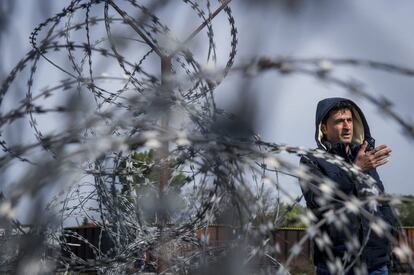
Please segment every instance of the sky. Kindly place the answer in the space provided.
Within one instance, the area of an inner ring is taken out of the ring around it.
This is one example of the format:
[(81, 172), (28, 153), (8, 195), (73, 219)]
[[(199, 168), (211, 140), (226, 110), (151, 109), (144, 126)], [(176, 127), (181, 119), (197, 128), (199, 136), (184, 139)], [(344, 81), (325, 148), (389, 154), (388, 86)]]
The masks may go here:
[[(412, 13), (414, 2), (401, 0), (397, 1), (376, 0), (362, 1), (292, 1), (297, 5), (290, 6), (281, 1), (235, 1), (231, 4), (238, 31), (238, 51), (235, 64), (242, 63), (260, 57), (276, 58), (281, 56), (302, 58), (325, 57), (366, 59), (389, 63), (413, 68), (414, 53), (412, 49), (414, 38), (412, 31)], [(252, 77), (248, 95), (257, 113), (255, 117), (257, 124), (256, 130), (265, 141), (314, 148), (314, 116), (317, 102), (326, 97), (340, 96), (352, 99), (362, 108), (370, 125), (372, 134), (378, 144), (387, 144), (393, 151), (389, 164), (378, 169), (387, 192), (395, 194), (414, 194), (414, 183), (411, 172), (414, 143), (402, 135), (400, 127), (394, 122), (380, 114), (375, 106), (336, 87), (306, 76), (294, 75), (281, 75), (272, 70)], [(47, 18), (62, 9), (69, 1), (42, 1), (48, 8), (39, 8), (39, 1), (31, 0), (15, 0), (14, 16), (8, 29), (3, 32), (1, 44), (2, 69), (7, 72), (30, 49), (29, 36), (34, 27)], [(363, 82), (367, 91), (374, 96), (386, 96), (394, 105), (394, 109), (405, 118), (414, 121), (414, 94), (412, 90), (414, 78), (396, 75), (355, 67), (334, 68), (335, 75), (346, 80), (353, 79)], [(171, 7), (176, 7), (173, 13), (169, 10), (161, 12), (160, 16), (171, 28), (184, 37), (193, 27), (199, 24), (188, 9), (173, 3)], [(240, 74), (235, 73), (229, 75), (216, 90), (215, 94), (218, 106), (227, 109), (240, 95)], [(229, 52), (229, 29), (226, 16), (218, 16), (213, 25), (216, 38), (218, 66), (223, 66)], [(298, 186), (293, 180), (286, 180), (287, 188), (293, 193), (300, 193)], [(192, 47), (197, 47), (200, 58), (206, 54), (201, 37)], [(294, 163), (298, 163), (298, 158), (289, 156), (285, 158)], [(40, 81), (48, 83), (48, 76)]]

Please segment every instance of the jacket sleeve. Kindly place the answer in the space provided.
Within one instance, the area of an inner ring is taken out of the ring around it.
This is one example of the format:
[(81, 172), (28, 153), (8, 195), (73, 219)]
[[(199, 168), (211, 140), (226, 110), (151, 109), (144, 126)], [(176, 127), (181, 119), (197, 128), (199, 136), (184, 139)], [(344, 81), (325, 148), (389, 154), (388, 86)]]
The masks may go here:
[[(311, 189), (308, 185), (309, 183), (303, 181), (299, 179), (300, 184), (302, 192), (306, 201), (307, 207), (312, 210), (315, 214), (318, 214), (318, 210), (320, 207), (319, 203), (317, 201), (318, 196)], [(313, 174), (317, 176), (323, 176), (321, 169), (316, 161), (305, 155), (303, 155), (300, 160), (300, 166), (304, 166), (308, 167)], [(315, 181), (311, 181), (310, 183), (315, 185), (319, 185), (319, 183)]]
[(380, 191), (383, 193), (385, 192), (383, 184), (376, 169), (372, 169), (369, 173), (371, 177), (372, 176), (376, 181), (376, 184)]
[[(394, 236), (398, 236), (398, 230), (399, 224), (397, 216), (395, 213), (395, 211), (391, 205), (387, 202), (381, 202), (379, 206), (380, 215), (383, 220), (388, 223), (388, 224), (391, 228), (391, 232)], [(370, 175), (376, 180), (376, 184), (378, 188), (379, 188), (382, 194), (385, 194), (385, 189), (376, 169), (374, 169), (370, 171)]]

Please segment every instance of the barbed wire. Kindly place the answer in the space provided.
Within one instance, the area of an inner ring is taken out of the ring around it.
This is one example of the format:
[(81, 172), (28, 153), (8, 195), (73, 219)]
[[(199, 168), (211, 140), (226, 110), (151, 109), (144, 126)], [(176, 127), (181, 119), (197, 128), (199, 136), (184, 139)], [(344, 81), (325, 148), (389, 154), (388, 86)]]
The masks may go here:
[[(236, 117), (217, 108), (214, 101), (214, 90), (229, 73), (251, 77), (273, 69), (283, 74), (303, 74), (337, 86), (369, 102), (403, 129), (406, 139), (414, 139), (414, 125), (397, 112), (387, 98), (374, 96), (357, 83), (332, 76), (335, 66), (361, 66), (400, 75), (413, 76), (413, 70), (396, 65), (367, 60), (322, 58), (297, 59), (293, 58), (259, 59), (234, 66), (238, 42), (237, 29), (229, 1), (177, 1), (192, 10), (201, 22), (185, 40), (179, 41), (156, 13), (169, 5), (163, 1), (154, 1), (147, 7), (134, 0), (115, 2), (111, 0), (74, 0), (60, 12), (35, 28), (30, 37), (33, 49), (14, 67), (0, 88), (0, 142), (3, 152), (0, 156), (0, 172), (4, 174), (20, 168), (20, 162), (29, 164), (13, 184), (13, 189), (0, 199), (0, 225), (12, 228), (5, 238), (9, 244), (19, 246), (18, 252), (3, 251), (0, 255), (0, 265), (21, 272), (27, 266), (37, 265), (37, 270), (92, 271), (108, 274), (133, 273), (151, 270), (160, 273), (195, 274), (215, 270), (234, 274), (255, 268), (257, 273), (288, 274), (296, 257), (301, 254), (307, 241), (312, 239), (329, 257), (327, 265), (333, 273), (340, 274), (353, 268), (360, 274), (367, 273), (366, 267), (353, 265), (352, 258), (338, 260), (333, 255), (331, 238), (321, 228), (326, 225), (333, 225), (346, 236), (344, 241), (350, 255), (360, 255), (366, 244), (366, 239), (361, 242), (347, 229), (347, 213), (357, 214), (370, 222), (370, 232), (389, 240), (394, 245), (394, 252), (412, 268), (412, 252), (406, 242), (400, 242), (391, 232), (391, 227), (376, 214), (376, 206), (383, 204), (414, 203), (411, 199), (385, 195), (376, 189), (375, 180), (341, 158), (323, 151), (266, 142), (247, 128), (241, 136), (227, 130), (245, 127)], [(301, 200), (290, 192), (293, 183), (280, 181), (279, 173), (298, 180), (302, 188), (311, 190), (319, 196), (323, 218), (318, 221), (310, 210), (301, 214), (300, 219), (307, 227), (305, 235), (293, 246), (286, 259), (278, 259), (279, 245), (273, 234), (282, 226), (290, 209)], [(349, 197), (336, 187), (337, 183), (308, 169), (283, 160), (283, 154), (315, 157), (337, 165), (357, 184), (373, 192), (357, 197)], [(230, 30), (228, 59), (223, 62), (217, 57), (214, 30), (216, 16), (225, 16)], [(213, 246), (209, 237), (209, 226), (224, 218), (235, 232), (228, 242)], [(16, 210), (26, 197), (33, 199), (35, 207), (29, 211), (33, 217), (29, 228), (19, 223)], [(11, 139), (5, 134), (23, 120), (27, 120), (33, 136), (22, 142)], [(207, 35), (207, 52), (200, 62), (188, 42), (201, 33)], [(11, 106), (9, 96), (16, 82), (27, 81), (25, 98)], [(39, 68), (43, 62), (64, 76), (56, 79), (39, 76)], [(152, 69), (153, 59), (167, 63), (167, 71), (160, 74)], [(88, 260), (76, 253), (74, 247), (85, 247), (91, 251), (94, 260)], [(82, 228), (97, 230), (98, 240), (92, 240), (79, 233)], [(132, 44), (139, 57), (135, 58), (122, 47), (122, 43)], [(216, 65), (213, 69), (202, 65), (211, 61)], [(279, 208), (284, 201), (288, 201), (287, 211)], [(265, 217), (271, 211), (276, 212), (273, 220)], [(101, 72), (105, 62), (109, 62), (105, 69), (116, 73)], [(48, 86), (40, 89), (38, 82), (46, 82)], [(30, 245), (22, 245), (27, 237), (31, 238)], [(236, 267), (232, 257), (240, 257)], [(257, 265), (255, 258), (267, 265)], [(165, 116), (172, 117), (165, 124)], [(78, 223), (85, 218), (83, 227)], [(60, 120), (53, 126), (53, 119)]]

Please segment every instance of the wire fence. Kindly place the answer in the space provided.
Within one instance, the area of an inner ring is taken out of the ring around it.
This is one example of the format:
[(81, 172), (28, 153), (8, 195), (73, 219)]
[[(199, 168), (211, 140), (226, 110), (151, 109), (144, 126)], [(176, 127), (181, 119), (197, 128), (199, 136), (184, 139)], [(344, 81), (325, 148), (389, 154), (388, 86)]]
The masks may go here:
[[(78, 272), (94, 271), (100, 274), (125, 274), (149, 271), (161, 274), (252, 274), (287, 274), (301, 267), (310, 267), (310, 240), (320, 240), (322, 250), (331, 251), (329, 239), (320, 228), (327, 224), (336, 223), (338, 228), (346, 228), (346, 213), (351, 212), (367, 220), (373, 233), (390, 241), (397, 257), (412, 269), (412, 231), (405, 231), (406, 238), (393, 236), (389, 226), (368, 206), (386, 204), (414, 203), (410, 199), (378, 193), (351, 199), (335, 187), (333, 180), (283, 160), (282, 154), (297, 156), (309, 155), (335, 163), (353, 179), (355, 184), (375, 189), (375, 181), (342, 159), (322, 151), (264, 141), (252, 131), (254, 125), (243, 113), (247, 98), (243, 96), (248, 85), (243, 86), (237, 101), (242, 111), (233, 115), (216, 107), (214, 91), (228, 74), (243, 76), (248, 82), (251, 77), (270, 71), (286, 75), (301, 74), (338, 87), (376, 107), (382, 115), (400, 126), (406, 139), (414, 140), (414, 123), (400, 115), (388, 99), (373, 95), (359, 83), (339, 78), (331, 74), (335, 69), (346, 66), (361, 67), (409, 77), (414, 76), (413, 69), (369, 60), (321, 58), (307, 59), (285, 58), (258, 58), (235, 65), (238, 42), (238, 32), (230, 1), (178, 1), (173, 5), (181, 5), (191, 11), (193, 29), (181, 39), (167, 27), (161, 15), (172, 5), (166, 1), (154, 1), (144, 4), (140, 1), (73, 0), (63, 10), (34, 28), (30, 38), (32, 49), (15, 65), (0, 87), (0, 145), (3, 151), (0, 156), (0, 171), (3, 178), (19, 172), (13, 179), (13, 188), (0, 197), (0, 226), (4, 228), (0, 262), (3, 269), (21, 274), (74, 270)], [(288, 175), (319, 194), (330, 214), (316, 223), (313, 213), (308, 210), (299, 217), (308, 228), (304, 231), (277, 230), (290, 211), (281, 211), (282, 197), (292, 207), (302, 199), (292, 195), (279, 178), (280, 174)], [(221, 17), (226, 20), (227, 42), (228, 56), (227, 60), (218, 60), (214, 21)], [(30, 225), (21, 224), (15, 211), (24, 200), (31, 202), (26, 212), (30, 219)], [(333, 271), (339, 274), (350, 267), (330, 258)], [(215, 229), (209, 226), (221, 220), (238, 229)], [(25, 83), (23, 97), (16, 101), (13, 94), (21, 83)], [(202, 49), (194, 49), (193, 41), (201, 36), (204, 42)], [(344, 230), (347, 244), (356, 239), (355, 233)], [(349, 253), (357, 254), (365, 248), (361, 244)], [(49, 74), (40, 78), (39, 73), (45, 66)], [(85, 227), (67, 226), (83, 222)], [(221, 238), (233, 240), (221, 243)]]

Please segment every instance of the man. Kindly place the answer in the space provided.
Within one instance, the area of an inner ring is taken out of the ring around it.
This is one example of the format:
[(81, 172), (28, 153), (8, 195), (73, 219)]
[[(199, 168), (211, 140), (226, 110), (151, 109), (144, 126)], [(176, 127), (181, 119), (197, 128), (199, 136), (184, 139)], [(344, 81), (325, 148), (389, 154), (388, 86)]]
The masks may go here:
[[(351, 211), (339, 212), (346, 202), (351, 202), (351, 200), (345, 201), (344, 196), (335, 196), (327, 200), (323, 192), (302, 184), (302, 189), (308, 208), (312, 210), (318, 221), (325, 220), (314, 240), (314, 261), (317, 275), (341, 274), (345, 271), (349, 274), (361, 273), (376, 274), (388, 274), (387, 264), (391, 256), (390, 243), (388, 239), (381, 234), (377, 235), (371, 228), (367, 215), (363, 215), (358, 211)], [(350, 100), (342, 98), (327, 98), (318, 103), (316, 114), (316, 125), (315, 138), (319, 149), (341, 157), (347, 162), (358, 166), (361, 171), (369, 175), (375, 180), (376, 190), (380, 193), (384, 193), (384, 187), (375, 168), (387, 164), (391, 151), (387, 146), (382, 145), (375, 148), (375, 141), (371, 136), (368, 124), (363, 113), (357, 105)], [(358, 184), (356, 178), (336, 164), (312, 155), (303, 155), (300, 162), (308, 167), (310, 171), (316, 175), (324, 176), (335, 182), (336, 191), (340, 192), (350, 199), (354, 197), (362, 199), (366, 196), (367, 185)], [(371, 214), (384, 220), (391, 228), (395, 223), (395, 217), (388, 203), (381, 203), (373, 211), (367, 205), (363, 205)], [(335, 214), (334, 219), (328, 219), (329, 214)], [(319, 186), (319, 182), (312, 182), (313, 186)]]

